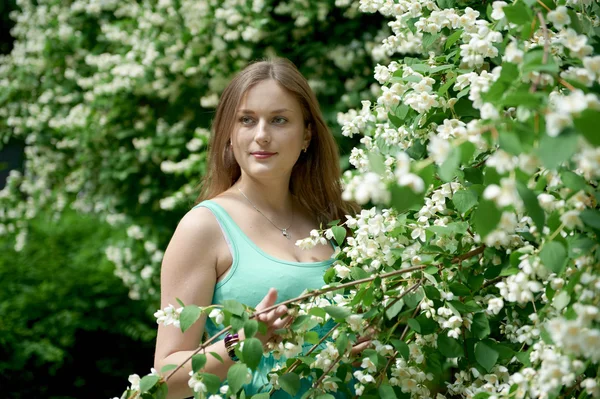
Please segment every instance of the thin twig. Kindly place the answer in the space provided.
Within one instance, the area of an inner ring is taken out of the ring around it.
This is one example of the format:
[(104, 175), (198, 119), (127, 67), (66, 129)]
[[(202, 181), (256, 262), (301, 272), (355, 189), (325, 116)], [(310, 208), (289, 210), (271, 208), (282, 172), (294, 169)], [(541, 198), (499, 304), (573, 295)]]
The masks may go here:
[(537, 3), (541, 5), (543, 7), (549, 12), (552, 11), (549, 7), (540, 0), (537, 0)]
[[(544, 17), (541, 12), (538, 12), (537, 15), (542, 27), (543, 32), (544, 36), (544, 49), (542, 61), (542, 64), (546, 64), (548, 60), (549, 52), (549, 47), (550, 41), (547, 28)], [(541, 75), (541, 71), (538, 75), (536, 80), (530, 89), (531, 93), (535, 92), (540, 82), (542, 74)]]
[(485, 251), (486, 246), (484, 245), (481, 246), (467, 253), (460, 256), (456, 257), (452, 260), (452, 263), (459, 263), (465, 260), (480, 254), (481, 253)]
[(563, 79), (562, 78), (558, 78), (558, 82), (567, 88), (571, 91), (575, 91), (577, 89), (569, 83)]

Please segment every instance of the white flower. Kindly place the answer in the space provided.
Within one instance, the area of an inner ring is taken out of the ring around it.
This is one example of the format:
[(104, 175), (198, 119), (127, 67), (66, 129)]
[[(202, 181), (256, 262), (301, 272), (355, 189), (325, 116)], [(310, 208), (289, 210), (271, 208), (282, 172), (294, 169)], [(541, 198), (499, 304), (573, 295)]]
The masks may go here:
[(220, 325), (223, 323), (224, 319), (224, 314), (222, 310), (218, 308), (215, 308), (210, 312), (209, 317), (211, 319), (216, 323), (214, 324)]
[(337, 276), (341, 278), (342, 279), (348, 278), (350, 275), (351, 271), (349, 268), (342, 264), (336, 263), (334, 266), (335, 271)]
[(170, 325), (174, 325), (175, 327), (180, 328), (180, 322), (179, 317), (182, 311), (183, 311), (183, 307), (175, 309), (173, 305), (169, 304), (167, 307), (154, 313), (154, 315), (157, 319), (157, 324), (162, 324), (166, 326)]
[(549, 112), (545, 117), (546, 121), (546, 131), (549, 137), (555, 137), (559, 135), (562, 131), (565, 128), (572, 125), (572, 119), (569, 114), (560, 112), (558, 113), (553, 112)]
[(372, 362), (370, 358), (367, 357), (363, 359), (361, 366), (362, 368), (367, 370), (367, 372), (372, 373), (376, 372), (377, 368), (375, 364)]
[(580, 212), (576, 210), (571, 210), (564, 213), (564, 214), (560, 216), (560, 220), (566, 227), (570, 229), (574, 229), (576, 227), (582, 228), (584, 227), (579, 215)]
[(427, 147), (429, 154), (433, 159), (437, 165), (442, 165), (448, 156), (452, 148), (451, 143), (447, 140), (440, 138), (438, 135), (432, 134), (429, 136), (430, 140)]
[(133, 375), (129, 375), (128, 380), (129, 381), (131, 385), (130, 389), (134, 391), (135, 391), (139, 390), (139, 386), (141, 378), (136, 374), (131, 374)]
[(499, 118), (499, 114), (496, 108), (490, 103), (484, 103), (480, 109), (481, 117), (483, 119), (489, 119), (494, 120)]
[(353, 314), (346, 317), (346, 321), (350, 326), (351, 330), (357, 332), (361, 330), (362, 328), (363, 323), (363, 319), (361, 315), (355, 314)]
[(193, 389), (194, 392), (206, 393), (207, 392), (207, 388), (205, 384), (203, 383), (201, 375), (190, 370), (189, 375), (191, 376), (189, 380), (188, 381), (188, 386)]
[(548, 12), (547, 17), (548, 21), (552, 22), (554, 26), (558, 29), (560, 29), (566, 25), (570, 24), (571, 20), (567, 12), (567, 8), (564, 6), (559, 6), (554, 10)]
[(491, 14), (491, 18), (495, 20), (500, 20), (504, 18), (505, 18), (505, 13), (504, 15), (503, 7), (507, 6), (507, 3), (504, 1), (494, 1), (492, 4), (493, 10)]
[(497, 315), (501, 310), (504, 306), (504, 301), (501, 299), (503, 298), (496, 297), (492, 298), (488, 301), (488, 307), (485, 313)]

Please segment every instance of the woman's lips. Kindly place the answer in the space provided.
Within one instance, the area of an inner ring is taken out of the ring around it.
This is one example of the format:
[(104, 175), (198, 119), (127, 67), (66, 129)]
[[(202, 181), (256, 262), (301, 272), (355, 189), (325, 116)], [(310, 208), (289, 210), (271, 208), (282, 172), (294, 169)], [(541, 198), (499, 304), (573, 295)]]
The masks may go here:
[(260, 151), (256, 152), (253, 152), (251, 153), (255, 158), (260, 159), (265, 159), (270, 157), (276, 154), (276, 153)]

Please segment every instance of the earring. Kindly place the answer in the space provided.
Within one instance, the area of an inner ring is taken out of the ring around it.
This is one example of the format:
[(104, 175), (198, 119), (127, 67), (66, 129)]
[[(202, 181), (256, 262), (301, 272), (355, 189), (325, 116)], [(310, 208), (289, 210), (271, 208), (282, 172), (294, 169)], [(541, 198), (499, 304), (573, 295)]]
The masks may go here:
[(304, 148), (303, 147), (303, 152), (306, 153), (307, 153), (308, 146)]

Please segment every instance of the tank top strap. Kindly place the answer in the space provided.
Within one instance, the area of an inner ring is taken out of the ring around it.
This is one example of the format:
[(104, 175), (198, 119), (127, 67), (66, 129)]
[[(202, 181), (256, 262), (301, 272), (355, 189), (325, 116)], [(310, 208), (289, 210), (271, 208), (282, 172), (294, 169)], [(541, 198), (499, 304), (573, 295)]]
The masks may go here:
[(225, 210), (221, 206), (214, 202), (209, 200), (205, 200), (193, 207), (192, 209), (203, 207), (207, 208), (212, 212), (220, 226), (226, 241), (231, 251), (234, 263), (238, 256), (239, 250), (238, 246), (244, 242), (242, 234), (243, 234), (237, 225)]

